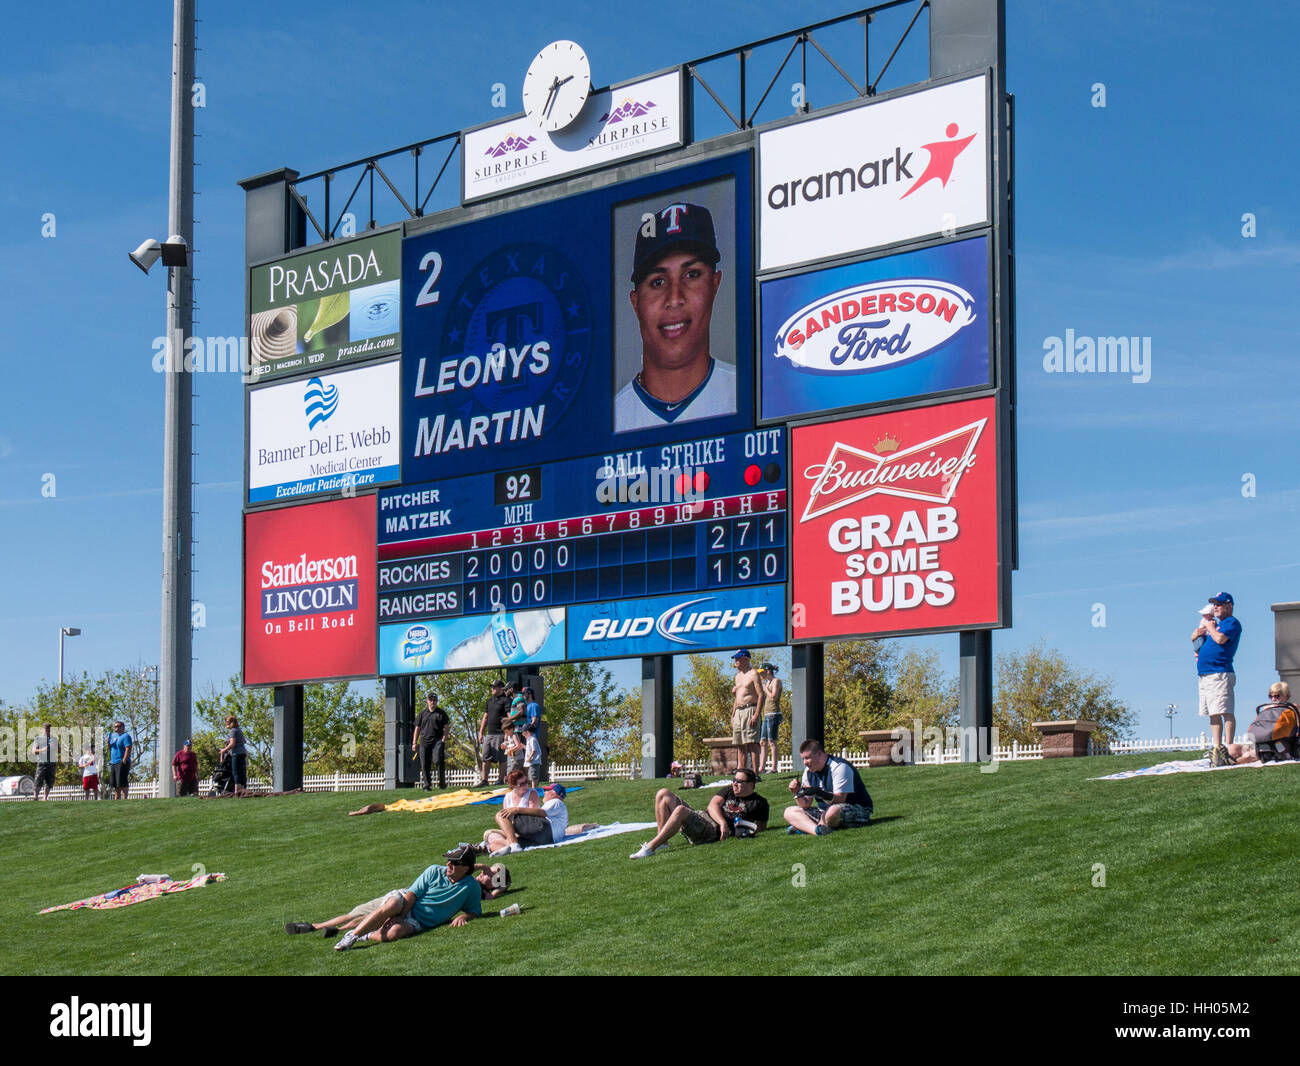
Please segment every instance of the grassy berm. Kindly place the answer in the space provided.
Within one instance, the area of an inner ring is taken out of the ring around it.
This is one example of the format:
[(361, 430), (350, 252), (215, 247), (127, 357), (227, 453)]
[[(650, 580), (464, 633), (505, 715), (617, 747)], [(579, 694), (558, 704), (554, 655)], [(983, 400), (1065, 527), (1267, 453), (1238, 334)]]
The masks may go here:
[[(341, 953), (320, 936), (284, 934), (286, 920), (322, 920), (392, 887), (404, 887), (458, 841), (479, 840), (493, 808), (471, 807), (433, 814), (387, 813), (349, 819), (344, 812), (363, 803), (420, 793), (317, 794), (264, 799), (0, 804), (0, 847), (6, 934), (0, 941), (0, 971), (13, 974), (475, 974), (532, 972), (558, 974), (1267, 974), (1300, 972), (1297, 790), (1300, 767), (1101, 781), (1089, 777), (1151, 764), (1169, 755), (1003, 763), (990, 774), (971, 766), (886, 768), (864, 774), (878, 813), (872, 827), (820, 837), (786, 836), (780, 812), (788, 803), (787, 775), (762, 781), (777, 828), (750, 839), (692, 848), (679, 836), (667, 851), (634, 863), (627, 856), (651, 834), (639, 833), (509, 858), (517, 890), (464, 929), (441, 928), (402, 942)], [(196, 865), (228, 875), (222, 883), (113, 911), (82, 910), (37, 916), (40, 909), (126, 885), (142, 872), (188, 878)], [(589, 782), (569, 799), (573, 820), (649, 822), (657, 782)], [(513, 901), (524, 907), (522, 916), (499, 919), (494, 911)], [(700, 807), (709, 793), (687, 793)]]

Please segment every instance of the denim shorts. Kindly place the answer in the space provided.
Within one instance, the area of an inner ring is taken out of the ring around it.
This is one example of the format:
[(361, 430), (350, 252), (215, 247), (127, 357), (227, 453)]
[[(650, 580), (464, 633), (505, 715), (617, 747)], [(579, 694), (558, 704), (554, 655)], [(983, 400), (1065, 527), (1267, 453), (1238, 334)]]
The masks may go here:
[(772, 713), (762, 715), (760, 731), (760, 741), (766, 740), (774, 743), (778, 741), (778, 732), (783, 720), (783, 713)]

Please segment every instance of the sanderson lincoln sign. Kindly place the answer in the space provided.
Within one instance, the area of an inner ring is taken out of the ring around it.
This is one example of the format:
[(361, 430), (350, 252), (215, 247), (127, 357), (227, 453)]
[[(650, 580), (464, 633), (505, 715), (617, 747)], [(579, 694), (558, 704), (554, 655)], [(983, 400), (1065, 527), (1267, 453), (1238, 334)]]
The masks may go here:
[(465, 132), (462, 138), (462, 201), (468, 203), (574, 173), (682, 145), (681, 71), (674, 71), (592, 94), (575, 125), (553, 134), (543, 131), (524, 115)]

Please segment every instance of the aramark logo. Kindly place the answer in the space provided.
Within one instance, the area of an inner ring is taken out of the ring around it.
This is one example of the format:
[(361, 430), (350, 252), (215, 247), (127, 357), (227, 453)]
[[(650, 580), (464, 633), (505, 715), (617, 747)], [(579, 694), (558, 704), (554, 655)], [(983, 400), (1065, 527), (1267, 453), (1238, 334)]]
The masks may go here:
[(600, 617), (591, 619), (583, 635), (584, 642), (644, 637), (656, 632), (672, 642), (689, 646), (698, 646), (702, 641), (690, 639), (687, 634), (719, 633), (729, 630), (744, 631), (757, 625), (759, 618), (767, 612), (767, 606), (752, 606), (734, 610), (718, 610), (696, 609), (698, 605), (712, 602), (714, 597), (706, 596), (685, 601), (671, 606), (656, 617), (648, 615), (624, 619)]
[(49, 1029), (51, 1037), (130, 1037), (134, 1046), (143, 1047), (151, 1044), (151, 1003), (82, 1003), (77, 996), (72, 996), (69, 1003), (55, 1003), (50, 1008), (51, 1019)]
[[(766, 191), (767, 205), (774, 210), (792, 207), (801, 201), (811, 202), (887, 186), (892, 180), (896, 186), (906, 180), (912, 184), (898, 197), (903, 200), (931, 181), (938, 180), (945, 188), (951, 177), (957, 157), (971, 144), (977, 134), (958, 139), (959, 125), (953, 121), (946, 126), (947, 140), (931, 142), (906, 151), (898, 145), (881, 158), (852, 163), (842, 168), (774, 184)], [(913, 155), (922, 148), (929, 153), (929, 161), (918, 177), (911, 170)]]
[(309, 379), (304, 396), (306, 418), (310, 430), (329, 419), (336, 411), (339, 399), (337, 385), (325, 386), (319, 377)]
[(484, 155), (493, 158), (498, 158), (516, 152), (525, 151), (536, 141), (536, 137), (530, 135), (522, 138), (511, 133), (503, 140), (497, 144), (485, 150)]
[(897, 440), (887, 434), (876, 442), (876, 454), (836, 441), (825, 462), (807, 467), (802, 475), (813, 484), (800, 522), (811, 519), (877, 494), (935, 503), (947, 503), (952, 499), (962, 475), (975, 464), (977, 442), (988, 419), (982, 419), (901, 451)]
[(623, 102), (601, 117), (600, 123), (610, 125), (644, 116), (657, 107), (654, 102), (648, 100), (644, 104), (631, 98), (627, 98)]
[(775, 336), (775, 357), (789, 359), (797, 369), (827, 373), (850, 373), (879, 370), (915, 360), (943, 346), (959, 332), (976, 321), (973, 296), (960, 287), (937, 279), (884, 280), (860, 285), (824, 296), (800, 309), (783, 323)]

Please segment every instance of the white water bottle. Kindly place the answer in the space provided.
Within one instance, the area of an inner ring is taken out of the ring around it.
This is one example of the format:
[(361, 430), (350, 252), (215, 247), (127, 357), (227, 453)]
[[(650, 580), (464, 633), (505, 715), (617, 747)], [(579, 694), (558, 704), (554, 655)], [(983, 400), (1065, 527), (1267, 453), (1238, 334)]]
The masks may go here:
[(488, 625), (478, 633), (464, 639), (450, 649), (445, 657), (444, 669), (455, 670), (519, 664), (526, 661), (543, 646), (555, 625), (563, 621), (565, 616), (563, 607), (517, 613), (504, 612), (493, 615)]

